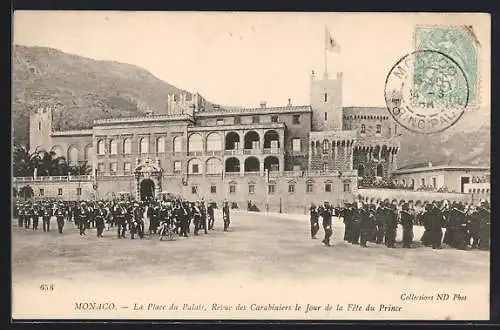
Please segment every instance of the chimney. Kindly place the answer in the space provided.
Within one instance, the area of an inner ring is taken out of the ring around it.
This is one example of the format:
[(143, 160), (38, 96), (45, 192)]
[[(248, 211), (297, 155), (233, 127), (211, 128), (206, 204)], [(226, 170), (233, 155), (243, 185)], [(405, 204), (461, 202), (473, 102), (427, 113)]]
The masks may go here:
[(261, 109), (262, 108), (266, 108), (267, 102), (265, 101), (261, 101), (260, 104)]
[(433, 165), (431, 161), (428, 162), (428, 167), (432, 167), (432, 165)]
[(291, 102), (291, 98), (288, 98), (288, 105), (286, 105), (290, 107), (292, 105)]

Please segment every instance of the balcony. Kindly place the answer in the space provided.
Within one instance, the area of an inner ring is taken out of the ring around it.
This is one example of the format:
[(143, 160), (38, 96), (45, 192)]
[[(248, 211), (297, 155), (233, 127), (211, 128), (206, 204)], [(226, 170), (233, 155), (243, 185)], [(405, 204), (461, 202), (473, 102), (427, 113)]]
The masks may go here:
[(266, 154), (272, 154), (276, 155), (284, 153), (283, 152), (283, 148), (265, 148), (264, 150), (263, 148), (263, 153)]
[(30, 177), (13, 177), (13, 182), (16, 183), (43, 182), (75, 182), (92, 181), (94, 176), (90, 175), (79, 175), (77, 176), (41, 176), (36, 178)]
[(239, 149), (234, 149), (230, 150), (226, 150), (224, 151), (224, 155), (241, 155), (243, 154), (243, 150)]
[(246, 171), (248, 172), (244, 172), (244, 176), (251, 176), (256, 177), (254, 176), (259, 176), (261, 175), (260, 171)]

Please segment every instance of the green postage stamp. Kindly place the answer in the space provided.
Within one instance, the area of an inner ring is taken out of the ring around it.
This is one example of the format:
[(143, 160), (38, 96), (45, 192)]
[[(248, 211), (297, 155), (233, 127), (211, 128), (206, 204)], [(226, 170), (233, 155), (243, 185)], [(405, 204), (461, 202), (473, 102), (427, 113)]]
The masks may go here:
[[(479, 69), (479, 42), (474, 34), (472, 26), (416, 26), (414, 30), (415, 51), (434, 51), (445, 55), (440, 62), (435, 63), (436, 68), (441, 69), (447, 67), (451, 70), (455, 70), (457, 66), (465, 74), (467, 86), (450, 86), (450, 82), (439, 80), (433, 81), (432, 85), (439, 88), (440, 93), (427, 93), (426, 95), (431, 97), (424, 100), (420, 98), (413, 98), (414, 105), (419, 102), (432, 102), (446, 106), (447, 102), (463, 104), (463, 100), (455, 99), (458, 97), (463, 97), (464, 93), (460, 93), (460, 89), (467, 88), (468, 92), (467, 109), (473, 109), (479, 107), (479, 86), (480, 82)], [(414, 76), (414, 85), (418, 85), (422, 88), (426, 88), (421, 79), (426, 77), (423, 69), (426, 65), (425, 60), (429, 58), (429, 53), (424, 56), (419, 56), (415, 59)], [(447, 90), (453, 90), (455, 93), (446, 94)], [(425, 91), (421, 89), (420, 95), (425, 95)], [(454, 62), (454, 66), (445, 62)]]

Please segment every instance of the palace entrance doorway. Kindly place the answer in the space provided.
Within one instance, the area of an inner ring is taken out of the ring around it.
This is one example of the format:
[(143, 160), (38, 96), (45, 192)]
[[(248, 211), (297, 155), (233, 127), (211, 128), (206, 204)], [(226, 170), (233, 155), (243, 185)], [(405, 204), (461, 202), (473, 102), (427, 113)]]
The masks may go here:
[(141, 181), (140, 188), (140, 200), (144, 201), (146, 200), (150, 200), (154, 199), (155, 195), (155, 186), (154, 182), (150, 179), (145, 179)]

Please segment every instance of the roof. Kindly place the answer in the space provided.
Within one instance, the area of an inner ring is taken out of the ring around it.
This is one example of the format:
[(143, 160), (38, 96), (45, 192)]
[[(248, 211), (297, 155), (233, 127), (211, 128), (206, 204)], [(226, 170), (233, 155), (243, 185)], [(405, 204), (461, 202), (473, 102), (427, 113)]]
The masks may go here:
[(422, 172), (442, 170), (446, 171), (461, 170), (471, 170), (488, 171), (491, 169), (486, 166), (481, 166), (461, 163), (457, 162), (449, 161), (435, 161), (431, 162), (421, 163), (412, 164), (398, 168), (397, 170), (393, 171), (393, 174), (401, 174)]
[(221, 107), (217, 109), (212, 109), (209, 111), (200, 111), (196, 113), (196, 117), (205, 117), (221, 115), (236, 115), (247, 114), (251, 115), (256, 114), (284, 113), (303, 112), (312, 112), (312, 109), (310, 105), (301, 105), (295, 106), (289, 105), (291, 106), (273, 107), (257, 107), (253, 108), (237, 107)]

